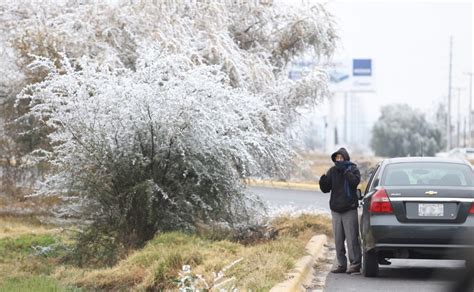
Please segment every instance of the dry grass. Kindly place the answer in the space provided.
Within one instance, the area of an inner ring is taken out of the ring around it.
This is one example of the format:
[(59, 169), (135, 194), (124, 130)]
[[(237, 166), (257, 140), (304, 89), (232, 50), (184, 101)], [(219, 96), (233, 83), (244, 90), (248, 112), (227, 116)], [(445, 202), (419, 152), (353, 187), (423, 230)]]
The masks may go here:
[(43, 224), (36, 219), (32, 217), (20, 217), (6, 216), (2, 216), (0, 219), (0, 239), (5, 238), (15, 238), (26, 235), (30, 235), (53, 234), (57, 233), (61, 230), (52, 226), (48, 226)]
[(66, 288), (62, 287), (56, 280), (48, 276), (55, 269), (58, 264), (57, 249), (50, 253), (41, 255), (35, 255), (35, 251), (33, 247), (38, 246), (46, 247), (54, 245), (60, 241), (59, 229), (44, 225), (32, 217), (9, 217), (1, 216), (0, 222), (0, 291), (32, 291), (31, 287), (35, 287), (34, 291), (65, 291)]
[[(305, 254), (305, 246), (307, 242), (313, 235), (318, 233), (331, 234), (330, 219), (322, 215), (302, 215), (298, 217), (282, 217), (273, 221), (274, 227), (280, 231), (277, 240), (271, 240), (248, 246), (225, 240), (215, 241), (194, 235), (189, 235), (177, 232), (167, 233), (158, 235), (142, 249), (135, 252), (113, 267), (105, 269), (86, 270), (74, 268), (61, 268), (56, 270), (55, 277), (64, 283), (90, 289), (123, 290), (135, 289), (140, 290), (153, 289), (157, 290), (170, 289), (177, 289), (175, 281), (180, 279), (179, 273), (183, 265), (191, 265), (193, 275), (202, 275), (206, 283), (210, 286), (214, 285), (215, 273), (223, 272), (230, 286), (234, 285), (240, 289), (261, 291), (268, 290), (277, 283), (285, 279), (285, 275), (299, 258)], [(239, 259), (242, 260), (224, 272), (226, 266)], [(197, 281), (197, 286), (202, 288), (206, 286), (203, 281)]]
[[(47, 287), (58, 287), (58, 292), (78, 287), (88, 290), (178, 290), (176, 281), (181, 279), (180, 272), (183, 265), (191, 265), (192, 276), (202, 275), (204, 281), (195, 281), (197, 287), (206, 288), (205, 282), (210, 286), (229, 280), (227, 287), (235, 286), (242, 290), (266, 291), (279, 282), (285, 280), (285, 276), (297, 260), (305, 254), (305, 244), (315, 234), (331, 234), (330, 218), (322, 215), (301, 215), (297, 217), (279, 217), (271, 223), (278, 232), (277, 238), (273, 240), (260, 241), (254, 244), (246, 245), (226, 240), (213, 240), (208, 237), (177, 232), (165, 233), (156, 236), (143, 249), (135, 251), (111, 268), (93, 269), (79, 268), (62, 264), (60, 262), (61, 255), (57, 253), (47, 257), (33, 256), (31, 246), (36, 245), (45, 246), (57, 241), (64, 242), (69, 240), (61, 235), (56, 228), (44, 225), (32, 218), (0, 217), (0, 290), (6, 287), (13, 289), (35, 285)], [(223, 272), (224, 278), (214, 283), (217, 272)], [(239, 259), (241, 260), (230, 267), (227, 266)]]
[(326, 215), (321, 214), (317, 215), (311, 214), (303, 214), (297, 217), (293, 217), (288, 215), (276, 218), (272, 221), (272, 225), (278, 230), (280, 236), (284, 236), (295, 237), (305, 242), (306, 242), (315, 234), (324, 234), (328, 236), (332, 236), (332, 225), (331, 218)]
[[(295, 162), (296, 166), (291, 175), (289, 180), (285, 183), (297, 183), (311, 185), (317, 185), (320, 176), (327, 173), (328, 169), (334, 165), (329, 155), (325, 154), (309, 153), (300, 153)], [(366, 187), (368, 177), (369, 169), (373, 167), (383, 158), (371, 156), (354, 155), (350, 157), (352, 161), (357, 164), (361, 174), (361, 182), (358, 188), (364, 192)], [(276, 186), (277, 188), (279, 182), (268, 183), (268, 185), (272, 187)]]
[[(309, 167), (311, 172), (314, 176), (320, 176), (325, 173), (326, 173), (328, 169), (334, 165), (331, 159), (328, 155), (314, 154), (308, 153), (306, 154), (301, 154), (302, 161), (309, 163)], [(372, 167), (382, 160), (382, 158), (371, 156), (366, 156), (356, 155), (351, 157), (352, 161), (360, 166), (367, 167), (365, 166)]]

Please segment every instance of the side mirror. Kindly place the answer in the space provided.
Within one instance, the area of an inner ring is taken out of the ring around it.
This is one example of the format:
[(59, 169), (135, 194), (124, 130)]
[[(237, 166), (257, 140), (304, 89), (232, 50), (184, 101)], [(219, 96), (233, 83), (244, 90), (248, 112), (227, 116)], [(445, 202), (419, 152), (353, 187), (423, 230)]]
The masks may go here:
[(358, 200), (362, 200), (363, 199), (361, 190), (359, 189), (357, 189), (357, 196)]
[(379, 178), (376, 178), (373, 183), (373, 187), (377, 187), (379, 183)]

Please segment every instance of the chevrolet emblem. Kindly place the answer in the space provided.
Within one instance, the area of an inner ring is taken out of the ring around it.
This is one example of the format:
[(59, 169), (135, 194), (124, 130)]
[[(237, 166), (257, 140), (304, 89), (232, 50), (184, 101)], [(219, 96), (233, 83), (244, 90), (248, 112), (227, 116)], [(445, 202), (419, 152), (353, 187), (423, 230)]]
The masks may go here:
[(435, 195), (438, 193), (435, 191), (426, 191), (425, 194), (428, 195)]

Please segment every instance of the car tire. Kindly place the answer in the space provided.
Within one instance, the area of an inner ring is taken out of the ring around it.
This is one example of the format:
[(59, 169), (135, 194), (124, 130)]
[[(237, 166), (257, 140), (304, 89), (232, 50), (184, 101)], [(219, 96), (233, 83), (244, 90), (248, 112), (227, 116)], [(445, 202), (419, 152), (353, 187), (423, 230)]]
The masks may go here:
[(362, 274), (366, 277), (376, 277), (378, 273), (379, 268), (378, 263), (377, 256), (374, 250), (369, 250), (371, 251), (365, 251), (363, 252), (362, 265)]

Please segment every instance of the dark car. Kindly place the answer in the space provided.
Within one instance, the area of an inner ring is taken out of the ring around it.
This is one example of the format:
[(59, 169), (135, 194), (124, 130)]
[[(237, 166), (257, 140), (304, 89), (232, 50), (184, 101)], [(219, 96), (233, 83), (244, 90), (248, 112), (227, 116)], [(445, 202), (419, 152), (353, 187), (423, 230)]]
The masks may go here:
[(362, 272), (365, 277), (373, 277), (377, 275), (380, 262), (387, 258), (440, 259), (466, 259), (468, 255), (472, 255), (474, 247), (474, 175), (472, 167), (469, 162), (453, 158), (423, 157), (391, 158), (379, 163), (371, 175), (362, 200), (362, 211), (360, 227), (363, 253)]

